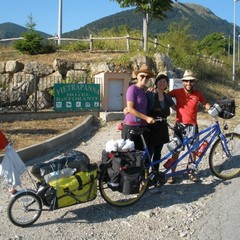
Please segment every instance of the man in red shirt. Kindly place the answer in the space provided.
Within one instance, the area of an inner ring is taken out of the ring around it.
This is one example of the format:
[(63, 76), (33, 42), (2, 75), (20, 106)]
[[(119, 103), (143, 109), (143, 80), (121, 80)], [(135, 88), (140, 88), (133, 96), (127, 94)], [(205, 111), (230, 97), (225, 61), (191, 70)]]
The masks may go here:
[[(197, 115), (199, 102), (200, 102), (207, 111), (210, 107), (210, 104), (206, 102), (204, 96), (198, 91), (193, 88), (196, 80), (197, 80), (193, 75), (192, 71), (186, 70), (183, 76), (182, 80), (183, 88), (178, 89), (174, 89), (168, 93), (172, 96), (172, 97), (176, 99), (176, 124), (181, 124), (184, 126), (187, 136), (190, 137), (198, 133)], [(189, 179), (195, 182), (198, 181), (198, 177), (191, 172), (189, 172)], [(174, 183), (174, 178), (172, 177), (167, 180), (170, 184)], [(179, 152), (173, 156), (175, 162), (178, 158)], [(195, 161), (195, 155), (193, 152), (192, 157), (193, 161)], [(176, 169), (171, 170), (174, 172)]]

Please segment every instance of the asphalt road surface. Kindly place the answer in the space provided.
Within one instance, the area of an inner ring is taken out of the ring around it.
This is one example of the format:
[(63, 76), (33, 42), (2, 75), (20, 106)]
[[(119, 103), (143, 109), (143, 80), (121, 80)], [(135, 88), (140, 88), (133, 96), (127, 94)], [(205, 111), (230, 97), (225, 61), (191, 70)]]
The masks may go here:
[(209, 204), (204, 211), (203, 217), (198, 220), (195, 224), (195, 228), (196, 230), (191, 239), (212, 240), (236, 240), (240, 239), (240, 210), (239, 206), (240, 200), (240, 188), (239, 190), (240, 182), (240, 177), (224, 182), (224, 186), (221, 187), (220, 191), (216, 192), (212, 200)]

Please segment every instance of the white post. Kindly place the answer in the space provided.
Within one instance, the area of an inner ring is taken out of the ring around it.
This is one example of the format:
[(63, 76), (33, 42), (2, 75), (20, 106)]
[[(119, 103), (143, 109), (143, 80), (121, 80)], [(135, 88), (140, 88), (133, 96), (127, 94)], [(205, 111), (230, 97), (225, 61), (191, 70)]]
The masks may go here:
[(240, 1), (240, 0), (234, 0), (234, 16), (233, 31), (233, 69), (232, 76), (232, 80), (235, 81), (235, 61), (236, 61), (235, 57), (236, 53), (235, 54), (236, 42), (236, 2)]
[(233, 31), (233, 61), (232, 76), (232, 80), (235, 81), (235, 37), (236, 25), (235, 27), (236, 23), (236, 1), (238, 0), (234, 0), (234, 16)]
[(62, 0), (59, 0), (59, 4), (58, 19), (58, 45), (62, 44), (61, 43), (62, 28)]
[(230, 56), (230, 33), (228, 36), (228, 60)]
[(238, 65), (240, 61), (240, 47), (239, 45), (240, 41), (239, 43), (240, 35), (238, 35)]

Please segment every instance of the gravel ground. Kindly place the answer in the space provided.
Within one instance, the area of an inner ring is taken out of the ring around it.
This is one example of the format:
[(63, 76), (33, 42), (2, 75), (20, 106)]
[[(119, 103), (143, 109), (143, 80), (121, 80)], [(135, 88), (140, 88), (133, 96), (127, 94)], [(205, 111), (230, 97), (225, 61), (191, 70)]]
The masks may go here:
[[(6, 210), (10, 197), (4, 185), (0, 185), (1, 190), (0, 201), (0, 239), (40, 239), (60, 239), (97, 239), (116, 239), (120, 240), (137, 239), (192, 239), (197, 229), (197, 224), (204, 216), (205, 210), (216, 194), (227, 184), (212, 176), (208, 166), (208, 160), (204, 159), (199, 170), (199, 174), (201, 181), (197, 183), (192, 183), (184, 176), (178, 177), (176, 183), (172, 185), (167, 184), (159, 189), (155, 188), (150, 189), (143, 197), (142, 199), (132, 206), (124, 208), (116, 208), (106, 203), (101, 197), (99, 193), (96, 199), (90, 202), (50, 212), (49, 211), (43, 212), (38, 221), (32, 226), (28, 228), (20, 228), (11, 224), (7, 217)], [(97, 132), (92, 131), (85, 137), (80, 145), (76, 146), (76, 149), (85, 152), (90, 158), (94, 162), (101, 160), (101, 152), (104, 148), (107, 141), (113, 139), (115, 140), (120, 139), (120, 133), (117, 129), (118, 122), (109, 122)], [(29, 180), (25, 178), (23, 183), (30, 187), (31, 185)], [(205, 126), (209, 125), (208, 121), (202, 120), (200, 125)]]

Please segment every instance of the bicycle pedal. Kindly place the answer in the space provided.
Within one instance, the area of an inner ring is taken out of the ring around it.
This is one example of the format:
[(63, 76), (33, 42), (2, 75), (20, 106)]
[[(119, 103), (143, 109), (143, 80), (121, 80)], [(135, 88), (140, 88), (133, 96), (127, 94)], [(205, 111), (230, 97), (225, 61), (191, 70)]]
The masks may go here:
[(158, 172), (156, 176), (155, 185), (157, 187), (163, 186), (166, 182), (165, 174), (162, 172)]
[(166, 183), (166, 180), (158, 180), (154, 185), (154, 187), (158, 187), (156, 188), (161, 187)]
[(193, 171), (197, 173), (198, 172), (198, 168), (195, 163), (188, 163), (187, 168), (188, 170)]

